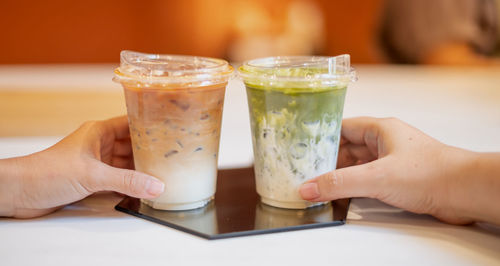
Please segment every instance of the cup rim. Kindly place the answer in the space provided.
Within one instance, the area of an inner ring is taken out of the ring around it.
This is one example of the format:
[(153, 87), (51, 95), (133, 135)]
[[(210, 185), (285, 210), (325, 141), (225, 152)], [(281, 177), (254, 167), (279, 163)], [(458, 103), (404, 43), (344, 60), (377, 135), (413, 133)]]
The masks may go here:
[(333, 57), (325, 56), (280, 56), (260, 58), (245, 61), (238, 69), (238, 75), (247, 83), (266, 85), (274, 87), (289, 86), (291, 82), (296, 86), (313, 86), (324, 85), (328, 86), (342, 84), (346, 85), (350, 82), (354, 82), (358, 79), (355, 69), (350, 66), (350, 55), (345, 54)]
[(232, 66), (226, 61), (222, 59), (187, 55), (159, 54), (152, 54), (126, 50), (120, 52), (120, 66), (114, 70), (114, 76), (113, 81), (121, 83), (135, 83), (145, 85), (161, 85), (168, 86), (174, 84), (182, 84), (185, 86), (202, 86), (223, 83), (227, 82), (233, 74), (234, 70)]

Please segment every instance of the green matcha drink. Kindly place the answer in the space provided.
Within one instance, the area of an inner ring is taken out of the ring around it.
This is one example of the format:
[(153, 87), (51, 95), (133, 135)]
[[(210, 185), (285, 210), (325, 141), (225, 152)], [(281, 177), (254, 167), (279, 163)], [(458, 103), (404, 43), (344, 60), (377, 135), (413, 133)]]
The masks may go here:
[(298, 192), (299, 186), (307, 180), (335, 169), (337, 158), (344, 101), (348, 83), (356, 77), (349, 65), (349, 54), (335, 57), (278, 57), (258, 59), (247, 62), (238, 69), (246, 86), (250, 116), (255, 163), (256, 189), (263, 203), (277, 207), (296, 209), (301, 209), (324, 203), (312, 203), (302, 200)]

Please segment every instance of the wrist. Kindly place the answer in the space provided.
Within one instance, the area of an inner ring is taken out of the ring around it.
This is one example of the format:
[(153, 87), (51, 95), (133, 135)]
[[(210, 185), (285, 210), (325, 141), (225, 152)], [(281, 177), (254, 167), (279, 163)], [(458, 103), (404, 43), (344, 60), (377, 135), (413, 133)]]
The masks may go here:
[(448, 164), (451, 168), (447, 176), (448, 194), (448, 199), (450, 211), (459, 221), (477, 222), (485, 220), (481, 212), (485, 207), (482, 199), (487, 198), (487, 192), (484, 186), (488, 183), (483, 181), (484, 161), (484, 154), (455, 148), (451, 148), (452, 154), (449, 158)]
[(498, 204), (500, 201), (500, 153), (488, 153), (470, 152), (468, 159), (464, 164), (461, 185), (461, 195), (458, 195), (459, 199), (456, 207), (458, 211), (463, 212), (470, 219), (477, 222), (488, 222), (500, 225), (500, 208)]
[(14, 217), (16, 210), (16, 201), (18, 197), (20, 190), (22, 182), (22, 173), (23, 169), (22, 162), (22, 157), (18, 157), (14, 158), (2, 159), (0, 161), (0, 217)]
[(448, 223), (459, 224), (471, 223), (473, 215), (470, 211), (467, 200), (469, 192), (467, 188), (470, 181), (470, 170), (474, 161), (475, 153), (450, 146), (445, 146), (440, 149), (440, 153), (436, 170), (433, 175), (433, 179), (428, 181), (435, 183), (431, 186), (432, 191), (434, 206), (429, 213), (439, 219)]

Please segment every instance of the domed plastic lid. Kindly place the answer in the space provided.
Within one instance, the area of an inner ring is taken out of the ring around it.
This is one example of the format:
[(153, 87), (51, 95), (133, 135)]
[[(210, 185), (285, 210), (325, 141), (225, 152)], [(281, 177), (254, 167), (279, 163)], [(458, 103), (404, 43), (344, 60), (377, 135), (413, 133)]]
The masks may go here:
[(233, 68), (229, 65), (227, 61), (220, 59), (191, 56), (170, 55), (156, 54), (148, 54), (125, 50), (120, 53), (120, 67), (114, 70), (116, 76), (112, 79), (117, 82), (134, 84), (140, 86), (167, 86), (180, 85), (185, 87), (198, 86), (205, 86), (227, 82), (233, 72)]
[(350, 56), (347, 54), (333, 57), (315, 56), (295, 56), (271, 57), (252, 60), (246, 62), (237, 70), (247, 85), (253, 86), (279, 88), (308, 88), (331, 87), (346, 87), (348, 83), (358, 80), (354, 69), (350, 67)]

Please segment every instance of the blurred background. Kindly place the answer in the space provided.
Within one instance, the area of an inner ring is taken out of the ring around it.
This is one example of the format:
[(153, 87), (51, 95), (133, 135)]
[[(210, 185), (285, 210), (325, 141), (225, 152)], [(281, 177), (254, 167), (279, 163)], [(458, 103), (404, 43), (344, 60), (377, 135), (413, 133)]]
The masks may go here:
[(223, 58), (234, 63), (257, 57), (281, 55), (327, 55), (350, 54), (353, 63), (359, 65), (379, 65), (383, 64), (469, 66), (494, 67), (499, 65), (500, 43), (500, 0), (363, 0), (353, 1), (331, 0), (164, 0), (135, 1), (131, 0), (96, 0), (78, 1), (56, 0), (37, 1), (33, 0), (1, 0), (0, 7), (2, 14), (0, 18), (0, 136), (43, 135), (58, 135), (68, 133), (84, 120), (104, 118), (125, 113), (125, 108), (119, 85), (110, 82), (113, 67), (118, 66), (120, 50), (133, 50), (150, 53), (184, 54)]
[(354, 63), (479, 63), (481, 58), (494, 55), (498, 48), (499, 9), (496, 0), (360, 0), (356, 1), (324, 0), (155, 0), (144, 1), (124, 0), (98, 0), (76, 1), (54, 0), (41, 1), (25, 0), (2, 0), (0, 22), (2, 36), (0, 44), (0, 64), (62, 63), (115, 63), (119, 61), (119, 52), (124, 49), (155, 53), (188, 54), (223, 58), (236, 62), (260, 56), (306, 54), (331, 55), (350, 53)]

